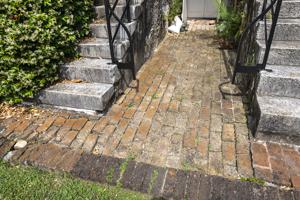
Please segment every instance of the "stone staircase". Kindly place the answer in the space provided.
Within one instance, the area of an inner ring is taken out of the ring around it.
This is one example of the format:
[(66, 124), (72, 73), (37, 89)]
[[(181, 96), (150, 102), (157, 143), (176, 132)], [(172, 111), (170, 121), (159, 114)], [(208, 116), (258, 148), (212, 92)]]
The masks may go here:
[[(90, 24), (90, 30), (93, 37), (81, 42), (78, 46), (78, 51), (81, 57), (80, 59), (60, 66), (60, 75), (63, 80), (70, 80), (58, 83), (44, 90), (39, 94), (38, 99), (40, 103), (70, 109), (80, 109), (101, 112), (105, 110), (111, 102), (113, 98), (119, 93), (118, 89), (121, 83), (121, 75), (117, 66), (111, 63), (111, 58), (105, 16), (105, 9), (103, 0), (96, 0), (94, 5), (96, 14), (96, 18), (92, 24)], [(129, 45), (129, 42), (123, 28), (120, 29), (117, 36), (117, 42), (115, 42), (115, 54), (117, 58), (121, 60), (125, 59)], [(142, 11), (141, 0), (132, 0), (130, 6), (131, 18), (132, 20), (125, 23), (132, 35), (135, 32), (137, 25), (136, 19), (141, 15)], [(118, 16), (120, 16), (125, 7), (126, 0), (120, 0), (116, 12)], [(112, 22), (112, 30), (115, 31), (117, 24), (118, 23)]]
[[(259, 81), (257, 93), (257, 101), (260, 113), (259, 123), (257, 129), (257, 133), (274, 134), (289, 136), (300, 136), (300, 0), (283, 0), (282, 7), (271, 50), (269, 56), (268, 63), (266, 67), (267, 71), (261, 71), (259, 76)], [(264, 25), (260, 23), (257, 34), (257, 44), (259, 48), (259, 58), (261, 58), (265, 50), (264, 47)]]

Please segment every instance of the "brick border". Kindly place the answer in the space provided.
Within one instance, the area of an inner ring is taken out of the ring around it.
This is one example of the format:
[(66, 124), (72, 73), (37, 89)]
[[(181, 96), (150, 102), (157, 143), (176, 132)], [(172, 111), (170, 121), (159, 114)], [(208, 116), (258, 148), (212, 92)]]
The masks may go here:
[[(103, 155), (99, 156), (89, 153), (85, 153), (67, 148), (63, 148), (54, 144), (34, 144), (28, 146), (26, 149), (13, 151), (12, 156), (8, 159), (12, 163), (22, 164), (34, 166), (47, 170), (55, 170), (67, 172), (75, 177), (104, 184), (121, 186), (121, 187), (139, 192), (146, 193), (155, 197), (166, 199), (187, 199), (191, 200), (196, 199), (228, 199), (232, 200), (237, 199), (268, 199), (273, 200), (277, 199), (282, 200), (288, 199), (295, 200), (300, 199), (300, 191), (296, 190), (283, 190), (277, 187), (263, 186), (249, 182), (243, 182), (239, 180), (232, 180), (219, 176), (207, 175), (194, 171), (187, 171), (170, 168), (159, 167), (134, 161), (130, 158), (126, 159), (122, 159)], [(13, 147), (14, 142), (0, 137), (0, 155), (2, 159)]]

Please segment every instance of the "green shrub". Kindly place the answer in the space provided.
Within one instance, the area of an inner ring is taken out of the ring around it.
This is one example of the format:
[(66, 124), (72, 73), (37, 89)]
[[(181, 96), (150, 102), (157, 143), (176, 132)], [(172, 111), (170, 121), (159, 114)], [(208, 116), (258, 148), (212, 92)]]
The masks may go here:
[(169, 23), (171, 23), (174, 19), (177, 16), (181, 15), (182, 11), (182, 0), (172, 0), (169, 13), (168, 18)]
[(0, 99), (12, 103), (17, 103), (27, 98), (32, 98), (41, 89), (52, 83), (58, 79), (58, 65), (67, 57), (72, 57), (76, 55), (75, 46), (80, 38), (88, 34), (88, 25), (92, 17), (92, 0), (0, 0)]
[(240, 29), (243, 13), (239, 11), (239, 9), (226, 6), (224, 2), (222, 0), (218, 0), (220, 1), (217, 1), (218, 5), (218, 22), (216, 26), (217, 30), (219, 36), (228, 41), (231, 42), (237, 41), (240, 35)]

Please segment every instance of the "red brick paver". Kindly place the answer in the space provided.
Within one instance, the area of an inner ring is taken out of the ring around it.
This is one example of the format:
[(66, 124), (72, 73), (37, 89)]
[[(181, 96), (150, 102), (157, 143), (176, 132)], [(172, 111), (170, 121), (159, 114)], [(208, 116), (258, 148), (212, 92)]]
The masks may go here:
[(300, 153), (299, 149), (300, 147), (294, 144), (293, 145), (277, 141), (270, 141), (266, 142), (265, 140), (254, 140), (252, 143), (252, 150), (253, 164), (256, 176), (263, 179), (282, 185), (291, 186), (300, 189), (300, 184), (299, 186), (300, 181), (299, 177), (300, 171)]

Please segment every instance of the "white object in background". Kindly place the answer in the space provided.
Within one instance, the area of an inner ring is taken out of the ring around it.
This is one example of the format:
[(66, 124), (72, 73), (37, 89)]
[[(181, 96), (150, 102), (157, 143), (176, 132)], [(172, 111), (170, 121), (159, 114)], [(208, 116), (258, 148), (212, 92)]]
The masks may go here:
[(171, 32), (177, 33), (180, 33), (180, 30), (183, 24), (183, 23), (179, 17), (177, 15), (174, 19), (174, 22), (176, 22), (167, 29)]

